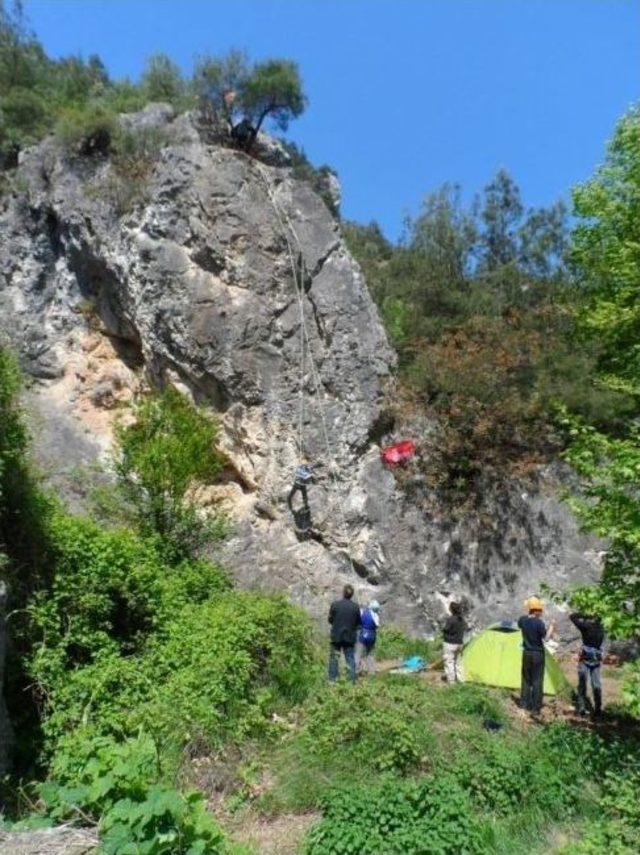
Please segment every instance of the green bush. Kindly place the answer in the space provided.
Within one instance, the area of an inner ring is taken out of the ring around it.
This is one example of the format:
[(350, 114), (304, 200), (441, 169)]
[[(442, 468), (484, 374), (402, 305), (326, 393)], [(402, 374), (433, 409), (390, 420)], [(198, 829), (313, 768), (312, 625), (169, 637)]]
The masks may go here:
[(78, 733), (61, 743), (52, 765), (50, 779), (39, 787), (42, 810), (56, 822), (92, 820), (98, 824), (101, 838), (100, 851), (108, 855), (195, 855), (199, 853), (220, 853), (224, 851), (224, 834), (205, 810), (201, 794), (193, 792), (183, 794), (162, 783), (155, 783), (158, 775), (156, 748), (151, 740), (143, 734), (121, 743), (102, 737), (88, 738), (86, 734)]
[(323, 819), (309, 831), (305, 852), (309, 855), (344, 855), (379, 852), (388, 855), (412, 853), (441, 853), (445, 855), (461, 855), (490, 852), (484, 842), (485, 833), (481, 822), (473, 813), (468, 797), (455, 781), (446, 777), (419, 782), (400, 782), (390, 779), (376, 785), (334, 790), (323, 801)]
[(432, 767), (439, 750), (434, 735), (434, 715), (431, 692), (427, 691), (421, 681), (400, 678), (396, 681), (382, 678), (357, 684), (339, 684), (319, 690), (303, 708), (297, 711), (298, 726), (290, 730), (278, 746), (270, 748), (265, 759), (273, 785), (260, 799), (260, 808), (268, 812), (301, 812), (318, 807), (324, 794), (336, 784), (355, 785), (364, 778), (374, 780), (382, 773), (411, 774)]
[(193, 405), (184, 395), (170, 387), (161, 392), (140, 397), (133, 406), (134, 422), (120, 423), (116, 432), (118, 447), (115, 466), (123, 490), (136, 511), (140, 527), (145, 533), (157, 536), (162, 540), (165, 553), (176, 561), (191, 556), (216, 533), (216, 519), (204, 520), (189, 492), (199, 484), (212, 482), (224, 467), (224, 459), (216, 446), (218, 432), (217, 425), (203, 410)]
[(282, 598), (232, 592), (226, 576), (205, 560), (166, 566), (153, 546), (122, 530), (102, 530), (87, 520), (59, 517), (53, 522), (57, 574), (50, 593), (37, 597), (31, 607), (34, 631), (40, 639), (29, 668), (45, 704), (44, 730), (50, 752), (64, 735), (83, 725), (91, 725), (97, 733), (130, 735), (142, 724), (170, 753), (176, 763), (185, 744), (218, 745), (226, 738), (238, 739), (265, 726), (273, 709), (302, 700), (308, 690), (313, 653), (308, 619)]
[(336, 752), (349, 752), (361, 770), (368, 769), (372, 772), (392, 772), (401, 774), (418, 767), (432, 740), (431, 732), (397, 703), (393, 692), (365, 682), (355, 687), (338, 685), (320, 696), (308, 710), (303, 732), (307, 751), (314, 756), (332, 755)]
[(165, 53), (157, 53), (148, 57), (141, 79), (141, 88), (146, 98), (151, 102), (156, 101), (174, 103), (179, 103), (184, 97), (186, 93), (186, 87), (179, 68)]
[(4, 136), (12, 128), (15, 137), (26, 143), (37, 139), (50, 124), (50, 107), (39, 94), (29, 89), (16, 88), (0, 99), (0, 133)]
[(205, 747), (219, 746), (227, 738), (238, 740), (264, 729), (273, 711), (281, 706), (302, 701), (309, 688), (309, 664), (312, 658), (309, 621), (304, 614), (290, 605), (284, 598), (231, 592), (184, 610), (167, 628), (166, 637), (152, 645), (143, 665), (145, 674), (158, 687), (147, 707), (141, 710), (141, 721), (165, 740)]
[(144, 540), (125, 529), (105, 529), (89, 520), (56, 513), (49, 522), (50, 559), (53, 570), (51, 583), (32, 597), (29, 607), (31, 636), (33, 647), (29, 668), (39, 694), (44, 700), (44, 727), (50, 749), (60, 736), (83, 721), (98, 719), (102, 730), (108, 732), (126, 730), (139, 705), (147, 701), (155, 677), (144, 669), (148, 661), (141, 656), (147, 649), (151, 638), (168, 631), (167, 627), (184, 610), (229, 589), (229, 581), (221, 569), (203, 560), (168, 565), (153, 541)]
[(554, 762), (545, 761), (544, 754), (528, 745), (517, 746), (494, 740), (484, 744), (482, 751), (478, 754), (467, 753), (459, 757), (450, 772), (462, 789), (468, 793), (476, 809), (507, 817), (522, 809), (540, 809), (554, 816), (561, 816), (579, 807), (581, 787), (578, 781), (563, 773)]
[(55, 131), (58, 138), (67, 151), (73, 155), (106, 155), (110, 153), (119, 131), (117, 115), (103, 104), (90, 102), (85, 104), (71, 106), (62, 111), (56, 125)]

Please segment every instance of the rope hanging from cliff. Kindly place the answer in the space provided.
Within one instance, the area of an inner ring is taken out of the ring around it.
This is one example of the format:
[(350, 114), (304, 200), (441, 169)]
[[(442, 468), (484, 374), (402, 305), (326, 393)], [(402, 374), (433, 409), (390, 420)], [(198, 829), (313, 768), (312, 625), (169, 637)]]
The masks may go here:
[[(298, 265), (290, 237), (295, 241), (300, 259), (302, 259), (301, 243), (294, 226), (285, 210), (281, 209), (272, 189), (269, 176), (259, 162), (257, 166), (266, 188), (268, 196), (282, 230), (287, 246), (299, 308), (300, 319), (301, 359), (299, 426), (299, 448), (303, 450), (304, 388), (304, 367), (305, 343), (308, 355), (308, 360), (316, 393), (317, 393), (322, 432), (327, 454), (327, 460), (336, 461), (332, 451), (322, 399), (323, 394), (323, 386), (313, 354), (304, 311), (304, 291), (301, 275), (302, 264)], [(344, 529), (347, 528), (346, 516), (340, 495), (335, 466), (329, 465), (330, 474), (338, 500), (338, 505)], [(355, 566), (350, 554), (348, 552), (349, 561), (354, 572)]]
[[(272, 190), (269, 178), (261, 164), (256, 164), (265, 185), (269, 199), (276, 215), (286, 242), (298, 304), (300, 323), (300, 369), (299, 392), (298, 439), (298, 454), (301, 459), (304, 455), (304, 425), (305, 403), (304, 396), (305, 374), (305, 344), (309, 343), (306, 333), (306, 321), (304, 311), (303, 285), (299, 278), (299, 274), (292, 245), (289, 237), (289, 233)], [(295, 230), (287, 217), (289, 227), (299, 248), (300, 243)]]
[[(300, 336), (301, 366), (300, 389), (299, 426), (299, 442), (301, 453), (304, 449), (303, 438), (304, 398), (304, 363), (305, 343), (308, 353), (308, 359), (316, 392), (320, 395), (322, 388), (321, 382), (313, 354), (304, 311), (304, 293), (303, 284), (300, 280), (301, 266), (296, 263), (296, 259), (289, 235), (292, 235), (296, 243), (299, 257), (302, 258), (301, 243), (294, 226), (285, 211), (281, 209), (274, 195), (268, 175), (261, 164), (257, 164), (259, 170), (266, 187), (269, 198), (283, 233), (287, 246), (299, 308), (300, 324)], [(319, 397), (319, 408), (321, 419), (322, 431), (329, 458), (332, 457), (330, 442), (322, 402)], [(332, 470), (332, 474), (335, 480), (335, 474)]]

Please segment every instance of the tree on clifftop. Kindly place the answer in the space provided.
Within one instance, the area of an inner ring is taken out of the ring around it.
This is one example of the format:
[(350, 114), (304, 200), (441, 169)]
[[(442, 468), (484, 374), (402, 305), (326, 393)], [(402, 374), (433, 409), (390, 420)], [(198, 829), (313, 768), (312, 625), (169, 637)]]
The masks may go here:
[(298, 68), (294, 62), (276, 59), (256, 64), (245, 83), (240, 99), (241, 105), (246, 117), (251, 121), (256, 131), (259, 131), (265, 119), (269, 118), (281, 131), (286, 131), (290, 121), (303, 113), (307, 100), (303, 93)]
[(272, 59), (250, 66), (245, 54), (234, 49), (224, 57), (203, 57), (198, 60), (194, 73), (193, 84), (204, 114), (212, 122), (223, 120), (230, 130), (243, 121), (250, 124), (254, 138), (266, 120), (271, 120), (279, 130), (285, 131), (291, 120), (301, 115), (305, 108), (307, 99), (303, 92), (298, 67), (294, 62), (280, 59)]

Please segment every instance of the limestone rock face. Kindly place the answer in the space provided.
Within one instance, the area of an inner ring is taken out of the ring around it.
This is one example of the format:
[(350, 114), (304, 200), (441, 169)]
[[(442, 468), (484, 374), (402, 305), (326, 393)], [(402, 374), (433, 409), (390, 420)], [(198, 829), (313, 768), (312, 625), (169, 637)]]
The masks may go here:
[[(598, 570), (597, 544), (579, 534), (574, 520), (553, 495), (554, 472), (541, 473), (539, 491), (525, 496), (516, 484), (486, 498), (493, 521), (489, 538), (468, 525), (453, 526), (441, 515), (427, 515), (381, 464), (378, 443), (384, 438), (384, 394), (393, 395), (394, 356), (359, 268), (346, 249), (337, 222), (307, 184), (294, 180), (288, 167), (263, 164), (245, 154), (205, 142), (189, 115), (175, 118), (170, 108), (155, 105), (126, 119), (128, 130), (156, 128), (166, 142), (137, 196), (108, 158), (68, 158), (51, 139), (25, 154), (19, 169), (19, 191), (0, 200), (0, 327), (19, 349), (23, 365), (36, 382), (29, 393), (39, 460), (64, 492), (65, 472), (108, 454), (114, 411), (145, 385), (171, 383), (216, 412), (222, 428), (222, 444), (235, 475), (226, 485), (203, 491), (204, 500), (221, 500), (235, 524), (220, 556), (244, 586), (283, 590), (323, 621), (327, 605), (345, 581), (355, 582), (360, 599), (374, 596), (383, 603), (385, 617), (415, 631), (434, 632), (449, 596), (467, 594), (477, 621), (513, 614), (542, 580), (555, 584), (592, 577)], [(310, 496), (314, 527), (310, 538), (298, 532), (285, 501), (302, 447), (316, 473)]]

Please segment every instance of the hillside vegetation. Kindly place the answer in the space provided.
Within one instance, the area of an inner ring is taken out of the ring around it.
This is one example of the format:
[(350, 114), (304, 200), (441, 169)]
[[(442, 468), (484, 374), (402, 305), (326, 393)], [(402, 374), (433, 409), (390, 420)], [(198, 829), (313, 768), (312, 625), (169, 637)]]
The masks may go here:
[[(140, 396), (119, 424), (112, 462), (115, 479), (83, 517), (74, 515), (42, 487), (29, 459), (29, 437), (21, 402), (21, 379), (15, 358), (3, 345), (0, 349), (0, 578), (8, 586), (11, 641), (5, 692), (16, 733), (13, 774), (3, 782), (4, 827), (20, 828), (63, 822), (98, 825), (102, 852), (114, 855), (182, 855), (266, 852), (263, 839), (245, 830), (303, 817), (301, 832), (278, 840), (274, 851), (327, 855), (343, 853), (635, 853), (640, 849), (639, 668), (628, 665), (622, 691), (625, 708), (610, 712), (601, 727), (580, 727), (560, 721), (530, 727), (514, 716), (512, 699), (502, 692), (469, 685), (448, 688), (421, 680), (385, 674), (351, 685), (326, 686), (323, 650), (307, 616), (284, 598), (235, 590), (224, 568), (203, 557), (203, 547), (226, 534), (227, 522), (219, 512), (203, 515), (192, 499), (196, 486), (219, 478), (225, 463), (212, 416), (171, 389)], [(526, 213), (510, 176), (500, 172), (476, 206), (465, 207), (452, 187), (430, 196), (398, 245), (389, 244), (376, 225), (343, 224), (399, 352), (403, 404), (435, 416), (439, 432), (429, 476), (449, 506), (472, 502), (483, 474), (523, 473), (534, 463), (562, 453), (584, 480), (584, 492), (572, 501), (586, 525), (611, 540), (601, 585), (556, 595), (602, 615), (610, 634), (620, 639), (640, 636), (640, 511), (636, 485), (640, 470), (638, 429), (640, 234), (640, 115), (634, 110), (620, 120), (602, 169), (574, 194), (576, 224), (570, 232), (562, 205)], [(282, 129), (305, 106), (295, 66), (282, 60), (250, 67), (241, 55), (203, 60), (189, 83), (165, 56), (152, 59), (140, 83), (111, 82), (99, 58), (49, 60), (19, 13), (0, 8), (0, 150), (5, 173), (10, 176), (20, 149), (54, 130), (82, 156), (122, 156), (116, 113), (162, 98), (185, 110), (201, 98), (204, 79), (211, 122), (270, 118)], [(390, 629), (382, 640), (389, 655), (412, 651), (412, 642)], [(238, 95), (232, 107), (222, 97), (232, 81)]]

